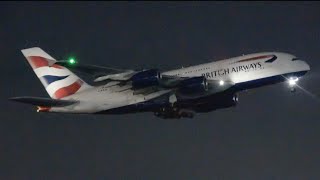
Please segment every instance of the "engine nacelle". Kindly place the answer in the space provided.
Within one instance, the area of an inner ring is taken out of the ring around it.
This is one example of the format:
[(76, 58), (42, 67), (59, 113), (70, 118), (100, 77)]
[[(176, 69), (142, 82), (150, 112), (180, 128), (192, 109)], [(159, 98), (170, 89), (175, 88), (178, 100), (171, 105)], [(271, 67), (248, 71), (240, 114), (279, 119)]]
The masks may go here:
[(216, 97), (211, 97), (209, 100), (208, 97), (204, 97), (200, 103), (196, 104), (193, 108), (196, 112), (209, 112), (214, 110), (232, 107), (235, 107), (238, 103), (238, 95), (236, 94), (218, 94), (214, 96)]
[(151, 70), (147, 70), (139, 72), (131, 77), (130, 79), (132, 82), (133, 89), (134, 88), (142, 88), (150, 86), (158, 85), (159, 84), (160, 76), (160, 71), (156, 69), (149, 69)]
[(184, 80), (179, 84), (179, 91), (182, 93), (192, 94), (196, 93), (200, 93), (208, 90), (208, 84), (206, 78), (202, 76), (198, 77), (195, 77)]

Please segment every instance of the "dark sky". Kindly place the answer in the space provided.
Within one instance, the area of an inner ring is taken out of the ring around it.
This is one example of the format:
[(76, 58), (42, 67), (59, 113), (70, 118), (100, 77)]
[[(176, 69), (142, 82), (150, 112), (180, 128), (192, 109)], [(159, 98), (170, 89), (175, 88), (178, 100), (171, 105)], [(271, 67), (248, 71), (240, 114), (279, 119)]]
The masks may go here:
[[(318, 96), (320, 95), (319, 55), (320, 35), (320, 2), (187, 2), (178, 3), (156, 2), (115, 3), (81, 2), (74, 3), (30, 2), (20, 2), (10, 3), (0, 2), (0, 15), (1, 99), (0, 130), (0, 179), (205, 179), (320, 179), (320, 105)], [(73, 55), (82, 63), (101, 65), (122, 68), (158, 68), (166, 70), (262, 51), (280, 51), (294, 54), (310, 64), (311, 70), (299, 83), (306, 91), (299, 89), (296, 94), (291, 94), (285, 83), (244, 92), (239, 95), (239, 103), (237, 107), (196, 115), (195, 119), (172, 120), (161, 120), (148, 113), (121, 115), (81, 115), (36, 113), (34, 107), (7, 101), (10, 96), (32, 96), (49, 97), (21, 53), (20, 49), (39, 46), (55, 58), (60, 59)]]

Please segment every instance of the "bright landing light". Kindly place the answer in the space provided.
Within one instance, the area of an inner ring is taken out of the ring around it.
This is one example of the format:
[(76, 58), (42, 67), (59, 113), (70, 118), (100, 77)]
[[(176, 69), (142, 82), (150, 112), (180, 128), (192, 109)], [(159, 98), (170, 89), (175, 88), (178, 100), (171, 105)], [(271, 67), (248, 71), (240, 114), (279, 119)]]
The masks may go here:
[(224, 85), (224, 81), (222, 80), (220, 80), (219, 83), (220, 86), (223, 86)]
[(290, 87), (291, 86), (294, 86), (298, 80), (298, 78), (293, 78), (291, 77), (288, 82), (289, 82)]

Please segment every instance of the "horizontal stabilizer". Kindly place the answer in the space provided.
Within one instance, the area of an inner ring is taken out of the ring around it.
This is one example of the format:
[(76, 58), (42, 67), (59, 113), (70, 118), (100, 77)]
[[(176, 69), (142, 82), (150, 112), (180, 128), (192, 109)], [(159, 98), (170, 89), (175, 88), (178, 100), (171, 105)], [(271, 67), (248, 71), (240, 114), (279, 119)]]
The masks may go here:
[(23, 103), (30, 104), (38, 106), (56, 107), (58, 107), (70, 105), (75, 103), (78, 101), (68, 100), (62, 100), (46, 98), (34, 97), (15, 97), (8, 99), (11, 100)]

